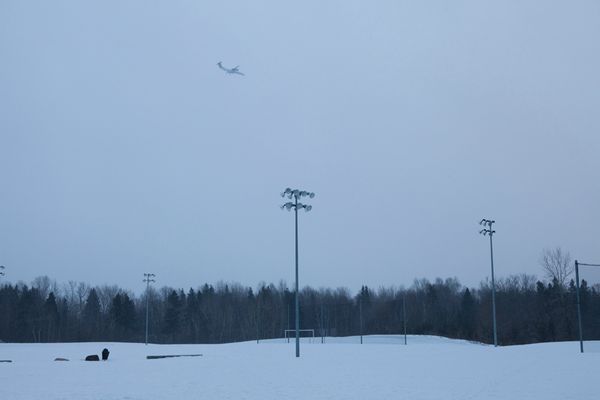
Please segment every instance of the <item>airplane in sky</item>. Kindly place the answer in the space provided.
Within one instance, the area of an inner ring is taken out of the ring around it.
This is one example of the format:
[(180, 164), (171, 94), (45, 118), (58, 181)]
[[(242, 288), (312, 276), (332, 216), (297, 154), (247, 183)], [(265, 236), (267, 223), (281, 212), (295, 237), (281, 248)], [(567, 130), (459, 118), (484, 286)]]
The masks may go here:
[(219, 68), (229, 74), (236, 74), (244, 76), (246, 75), (239, 71), (239, 66), (235, 66), (235, 67), (230, 69), (223, 66), (221, 61), (217, 63), (217, 64)]

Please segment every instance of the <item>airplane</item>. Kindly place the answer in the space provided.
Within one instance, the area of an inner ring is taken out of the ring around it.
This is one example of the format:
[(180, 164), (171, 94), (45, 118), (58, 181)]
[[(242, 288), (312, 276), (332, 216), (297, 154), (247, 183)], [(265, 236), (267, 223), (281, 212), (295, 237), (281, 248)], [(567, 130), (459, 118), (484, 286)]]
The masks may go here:
[(244, 76), (246, 75), (242, 73), (239, 70), (239, 66), (235, 66), (235, 67), (230, 69), (223, 67), (222, 63), (221, 61), (217, 63), (218, 67), (224, 71), (229, 74), (236, 74)]

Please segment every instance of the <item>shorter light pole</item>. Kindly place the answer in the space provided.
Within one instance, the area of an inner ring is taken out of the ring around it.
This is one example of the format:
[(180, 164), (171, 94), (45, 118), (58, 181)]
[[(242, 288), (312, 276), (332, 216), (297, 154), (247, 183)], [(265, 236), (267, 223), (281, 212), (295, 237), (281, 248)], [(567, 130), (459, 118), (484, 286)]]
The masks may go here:
[(490, 241), (491, 272), (492, 288), (492, 303), (493, 325), (493, 334), (494, 346), (497, 347), (498, 346), (497, 335), (496, 314), (495, 291), (494, 267), (493, 258), (493, 243), (492, 239), (495, 232), (493, 229), (494, 220), (482, 219), (479, 224), (485, 226), (479, 233), (484, 235), (489, 235)]
[(146, 292), (146, 307), (145, 340), (145, 345), (148, 345), (149, 319), (149, 291), (150, 283), (157, 282), (153, 278), (157, 275), (150, 273), (144, 273), (144, 277), (143, 282), (147, 283)]

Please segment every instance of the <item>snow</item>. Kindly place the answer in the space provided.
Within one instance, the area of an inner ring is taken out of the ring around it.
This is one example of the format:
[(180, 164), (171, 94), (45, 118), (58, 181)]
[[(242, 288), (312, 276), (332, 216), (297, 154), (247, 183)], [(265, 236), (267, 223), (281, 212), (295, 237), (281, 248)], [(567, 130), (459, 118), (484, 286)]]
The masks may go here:
[[(294, 341), (275, 340), (214, 345), (150, 345), (123, 343), (0, 344), (0, 359), (12, 359), (13, 363), (0, 363), (0, 400), (65, 399), (98, 400), (197, 399), (478, 399), (597, 399), (598, 387), (594, 382), (600, 371), (600, 353), (578, 353), (578, 342), (552, 343), (495, 348), (491, 346), (431, 336), (409, 336), (405, 347), (403, 336), (364, 336), (364, 344), (360, 346), (358, 337), (325, 339), (325, 345), (319, 339), (302, 341), (300, 359), (294, 358)], [(203, 357), (147, 360), (146, 355), (203, 353)], [(111, 351), (108, 362), (86, 362), (82, 359), (89, 354), (99, 354), (105, 346)], [(68, 357), (70, 362), (54, 362), (55, 357)]]

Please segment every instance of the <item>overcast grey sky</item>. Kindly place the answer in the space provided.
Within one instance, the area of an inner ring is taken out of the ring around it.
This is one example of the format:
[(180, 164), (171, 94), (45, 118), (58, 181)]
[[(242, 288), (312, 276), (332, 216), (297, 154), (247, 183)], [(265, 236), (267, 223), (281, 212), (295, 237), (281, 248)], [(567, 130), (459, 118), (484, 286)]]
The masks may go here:
[[(476, 285), (490, 274), (488, 240), (478, 234), (480, 218), (496, 219), (496, 270), (499, 277), (522, 272), (541, 275), (538, 261), (542, 248), (560, 245), (578, 259), (600, 262), (600, 189), (598, 183), (600, 136), (600, 5), (599, 1), (444, 1), (129, 1), (36, 1), (4, 0), (0, 2), (0, 264), (7, 265), (7, 278), (14, 282), (46, 274), (59, 281), (82, 280), (93, 284), (114, 283), (137, 291), (144, 271), (157, 273), (159, 284), (185, 288), (206, 282), (235, 281), (247, 285), (293, 279), (293, 214), (281, 211), (279, 193), (287, 186), (315, 191), (312, 212), (300, 215), (300, 284), (313, 286), (408, 285), (417, 277), (457, 276), (464, 284)], [(229, 67), (239, 64), (246, 77), (228, 76), (215, 66), (219, 60)]]

